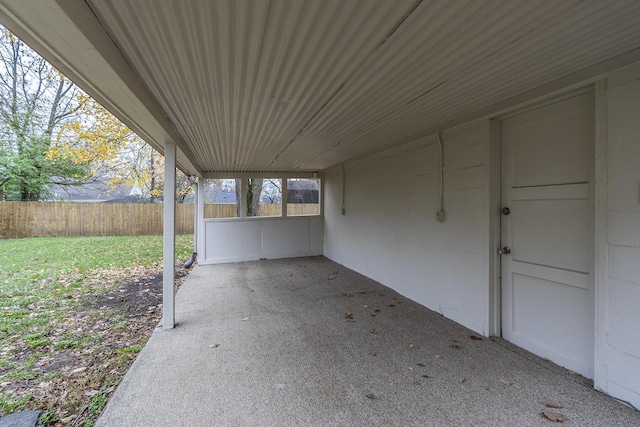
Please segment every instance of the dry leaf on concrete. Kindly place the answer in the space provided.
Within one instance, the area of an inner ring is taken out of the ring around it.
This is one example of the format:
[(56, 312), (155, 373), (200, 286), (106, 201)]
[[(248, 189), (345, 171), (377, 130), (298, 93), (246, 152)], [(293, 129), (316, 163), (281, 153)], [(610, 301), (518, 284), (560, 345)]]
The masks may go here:
[(471, 335), (468, 337), (472, 340), (482, 340), (482, 338), (478, 336), (474, 335)]
[(539, 403), (551, 408), (555, 408), (560, 409), (558, 408), (563, 408), (563, 405), (557, 402), (553, 401), (549, 399), (542, 399), (538, 400)]
[(519, 389), (520, 387), (515, 383), (511, 381), (502, 379), (500, 381), (504, 384), (508, 386), (512, 386)]
[(410, 349), (416, 350), (420, 348), (419, 345), (412, 343), (410, 343), (409, 346)]
[(548, 411), (543, 411), (542, 414), (548, 419), (555, 422), (564, 422), (567, 418), (563, 415), (562, 414)]
[(375, 329), (371, 329), (370, 333), (373, 334), (378, 334), (379, 332)]
[(345, 314), (345, 318), (348, 319), (353, 319), (353, 316), (351, 312), (346, 312)]

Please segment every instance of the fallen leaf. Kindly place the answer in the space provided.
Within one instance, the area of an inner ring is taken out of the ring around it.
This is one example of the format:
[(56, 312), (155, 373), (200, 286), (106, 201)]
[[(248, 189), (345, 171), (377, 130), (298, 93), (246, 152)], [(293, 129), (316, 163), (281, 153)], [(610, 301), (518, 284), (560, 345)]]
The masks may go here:
[(500, 381), (507, 386), (512, 386), (519, 389), (520, 387), (515, 383), (511, 381), (502, 379)]
[(482, 338), (478, 336), (474, 335), (471, 335), (468, 337), (472, 340), (482, 340)]
[(367, 398), (372, 400), (376, 399), (376, 396), (375, 395), (371, 393), (372, 394), (367, 394), (366, 396)]
[(539, 399), (538, 402), (550, 408), (554, 408), (558, 409), (563, 408), (563, 405), (557, 402), (547, 399)]
[(422, 363), (417, 363), (417, 366), (424, 367), (426, 367), (426, 365)]
[(217, 348), (221, 345), (219, 344), (213, 344), (209, 345), (209, 348)]
[(389, 304), (386, 306), (391, 307), (395, 307), (395, 304)]
[(86, 368), (88, 367), (80, 367), (71, 371), (70, 374), (75, 374), (80, 373), (88, 369)]
[(375, 329), (371, 329), (370, 333), (373, 334), (378, 334), (379, 332)]
[(564, 422), (567, 418), (562, 414), (549, 411), (542, 411), (542, 414), (548, 419), (555, 422)]
[(329, 280), (334, 280), (335, 278), (335, 276), (330, 276), (326, 279)]
[(420, 348), (419, 345), (412, 343), (410, 343), (409, 346), (410, 349), (418, 349)]
[(348, 319), (353, 319), (353, 316), (351, 312), (346, 312), (345, 314), (345, 318)]
[(435, 358), (440, 359), (442, 358), (442, 356), (438, 354), (437, 355), (436, 353)]
[(244, 317), (240, 320), (244, 321), (248, 321), (249, 319), (249, 317)]

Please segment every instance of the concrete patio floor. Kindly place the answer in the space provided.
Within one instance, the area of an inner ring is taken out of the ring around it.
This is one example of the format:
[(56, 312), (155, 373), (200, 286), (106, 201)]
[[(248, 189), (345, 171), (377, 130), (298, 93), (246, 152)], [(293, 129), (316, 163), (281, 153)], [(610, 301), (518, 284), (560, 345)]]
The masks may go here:
[[(542, 416), (544, 409), (566, 415), (565, 426), (640, 426), (640, 413), (589, 387), (589, 381), (501, 340), (476, 339), (476, 334), (377, 283), (322, 257), (196, 266), (176, 297), (177, 328), (173, 330), (156, 330), (121, 383), (96, 425), (101, 426), (486, 426), (549, 426), (555, 424)], [(550, 409), (537, 402), (547, 398), (565, 406), (561, 409)]]

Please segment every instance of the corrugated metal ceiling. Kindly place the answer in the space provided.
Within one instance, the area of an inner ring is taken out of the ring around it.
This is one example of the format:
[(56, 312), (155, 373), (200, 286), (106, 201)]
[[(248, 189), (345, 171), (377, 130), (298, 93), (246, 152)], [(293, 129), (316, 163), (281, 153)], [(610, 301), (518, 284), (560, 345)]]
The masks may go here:
[(420, 135), (504, 100), (615, 57), (640, 48), (640, 1), (433, 0), (324, 0), (320, 1), (256, 0), (213, 1), (209, 0), (89, 0), (85, 1), (137, 75), (164, 110), (193, 154), (193, 159), (201, 171), (316, 171)]

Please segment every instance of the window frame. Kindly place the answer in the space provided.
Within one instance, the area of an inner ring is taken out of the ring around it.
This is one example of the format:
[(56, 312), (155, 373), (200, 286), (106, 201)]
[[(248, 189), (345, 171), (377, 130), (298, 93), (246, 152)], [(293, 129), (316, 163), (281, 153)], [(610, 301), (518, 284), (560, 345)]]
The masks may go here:
[[(319, 217), (323, 217), (324, 211), (324, 180), (320, 173), (316, 172), (304, 172), (282, 173), (269, 172), (261, 173), (206, 173), (203, 179), (207, 180), (214, 179), (226, 179), (241, 180), (240, 196), (241, 200), (245, 200), (248, 190), (248, 179), (252, 178), (267, 179), (281, 179), (281, 212), (279, 216), (247, 216), (246, 207), (246, 203), (240, 203), (240, 217), (214, 218), (204, 218), (205, 222), (214, 221), (241, 221), (272, 220), (280, 220), (290, 218), (295, 219)], [(319, 187), (318, 203), (319, 207), (318, 214), (302, 215), (287, 215), (287, 183), (290, 178), (295, 178), (318, 179)]]

